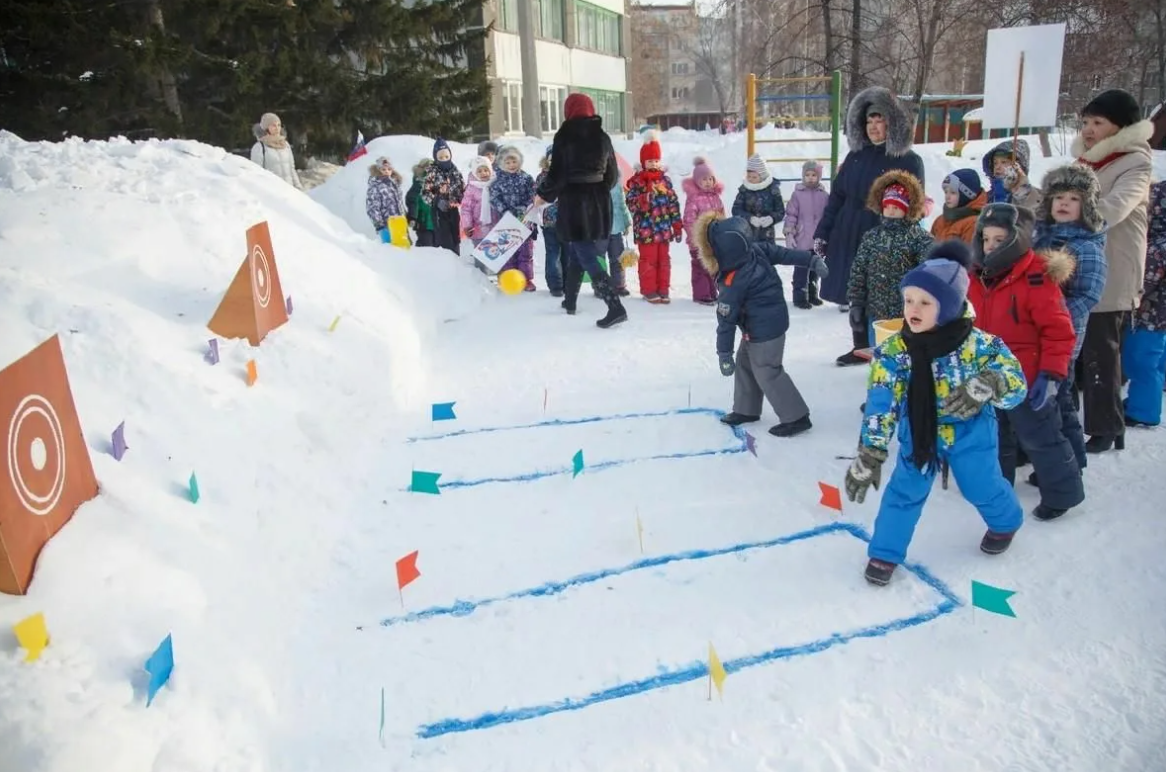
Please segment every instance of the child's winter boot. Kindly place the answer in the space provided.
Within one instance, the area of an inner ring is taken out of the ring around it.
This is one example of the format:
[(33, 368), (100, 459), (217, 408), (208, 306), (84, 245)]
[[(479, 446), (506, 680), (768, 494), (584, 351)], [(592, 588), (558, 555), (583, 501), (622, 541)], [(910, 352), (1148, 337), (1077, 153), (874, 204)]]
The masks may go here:
[(987, 554), (994, 555), (1003, 553), (1008, 549), (1015, 535), (1015, 532), (1007, 533), (999, 533), (988, 530), (983, 537), (980, 546), (981, 551)]
[(896, 564), (874, 559), (870, 559), (864, 573), (865, 578), (869, 583), (879, 586), (884, 586), (888, 584), (896, 568)]

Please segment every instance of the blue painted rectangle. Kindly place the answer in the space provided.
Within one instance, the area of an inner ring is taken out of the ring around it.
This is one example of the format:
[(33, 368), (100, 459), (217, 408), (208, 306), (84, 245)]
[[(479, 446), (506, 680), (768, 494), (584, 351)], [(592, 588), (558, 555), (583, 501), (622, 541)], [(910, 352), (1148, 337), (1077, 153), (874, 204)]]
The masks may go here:
[(408, 439), (415, 448), (413, 462), (416, 467), (442, 471), (441, 490), (472, 487), (486, 484), (524, 482), (573, 473), (572, 457), (582, 447), (586, 460), (584, 475), (643, 461), (653, 461), (739, 453), (746, 452), (744, 432), (740, 427), (727, 427), (718, 420), (725, 412), (710, 408), (688, 408), (676, 410), (619, 414), (571, 419), (553, 419), (530, 424), (469, 429)]
[(460, 601), (382, 620), (396, 651), (423, 651), (425, 656), (412, 658), (395, 689), (410, 690), (418, 683), (438, 682), (463, 684), (446, 709), (461, 715), (445, 716), (433, 705), (415, 733), (422, 738), (500, 726), (590, 706), (707, 677), (707, 661), (685, 658), (688, 652), (701, 658), (710, 640), (715, 643), (729, 675), (757, 665), (818, 653), (860, 638), (877, 638), (931, 621), (963, 605), (959, 597), (921, 566), (903, 565), (905, 579), (873, 592), (860, 577), (869, 535), (858, 525), (837, 522), (766, 541), (663, 555), (491, 597)]

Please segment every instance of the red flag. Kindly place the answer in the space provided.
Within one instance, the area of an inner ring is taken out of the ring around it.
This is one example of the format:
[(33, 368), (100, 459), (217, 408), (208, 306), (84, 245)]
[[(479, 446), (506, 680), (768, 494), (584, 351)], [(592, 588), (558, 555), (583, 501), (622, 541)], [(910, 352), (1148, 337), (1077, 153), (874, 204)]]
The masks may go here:
[(827, 507), (842, 512), (842, 504), (840, 491), (837, 487), (826, 484), (822, 482), (818, 483), (821, 493), (820, 504)]
[(396, 570), (399, 590), (411, 583), (421, 575), (416, 565), (418, 554), (416, 550), (411, 553), (396, 561)]

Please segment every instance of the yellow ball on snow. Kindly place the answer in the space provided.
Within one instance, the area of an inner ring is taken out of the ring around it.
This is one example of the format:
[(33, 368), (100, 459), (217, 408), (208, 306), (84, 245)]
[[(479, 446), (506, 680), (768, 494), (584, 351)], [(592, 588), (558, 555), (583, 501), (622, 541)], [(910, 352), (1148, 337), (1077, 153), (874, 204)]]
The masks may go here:
[(498, 286), (503, 293), (509, 295), (515, 295), (524, 291), (527, 283), (526, 277), (521, 270), (515, 269), (509, 269), (498, 275)]

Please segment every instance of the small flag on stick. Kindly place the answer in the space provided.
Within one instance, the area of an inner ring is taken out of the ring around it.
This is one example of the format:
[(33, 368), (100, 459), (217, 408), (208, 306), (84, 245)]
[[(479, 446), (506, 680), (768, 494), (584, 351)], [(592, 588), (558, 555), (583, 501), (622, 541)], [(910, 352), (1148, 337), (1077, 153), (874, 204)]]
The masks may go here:
[(167, 683), (171, 675), (174, 665), (171, 634), (168, 634), (164, 640), (150, 657), (145, 664), (145, 669), (150, 676), (148, 687), (147, 702), (147, 707), (149, 707), (158, 691)]
[(841, 512), (842, 508), (841, 494), (838, 488), (820, 481), (818, 484), (821, 492), (820, 504), (828, 508)]
[(454, 410), (455, 401), (446, 403), (436, 403), (432, 405), (432, 421), (455, 420), (456, 416)]
[(127, 448), (125, 437), (125, 424), (123, 420), (115, 429), (112, 434), (112, 454), (115, 460), (119, 461), (123, 458)]
[(197, 478), (194, 472), (191, 473), (188, 484), (188, 491), (191, 502), (197, 504), (200, 498), (200, 492)]
[(252, 387), (257, 380), (257, 365), (255, 360), (249, 360), (246, 365), (246, 382), (248, 387)]
[(49, 637), (43, 613), (37, 613), (15, 624), (13, 630), (19, 645), (27, 651), (24, 662), (35, 662), (49, 643)]
[(714, 684), (719, 694), (723, 700), (723, 685), (727, 675), (725, 670), (711, 642), (709, 644), (709, 699), (710, 701)]
[(217, 339), (210, 339), (208, 342), (208, 350), (204, 356), (205, 360), (211, 365), (216, 365), (219, 361), (219, 349)]
[(994, 613), (1015, 618), (1016, 614), (1011, 608), (1007, 600), (1017, 592), (981, 583), (973, 580), (971, 584), (972, 606)]
[(644, 531), (641, 519), (637, 510), (636, 519), (636, 525), (639, 542), (640, 552), (644, 554), (643, 537), (643, 533)]
[(752, 455), (757, 456), (756, 445), (755, 447), (756, 439), (753, 435), (746, 431), (745, 436), (746, 448)]
[(384, 746), (384, 737), (385, 715), (385, 691), (383, 686), (381, 689), (380, 713), (379, 732), (379, 740), (383, 748)]
[(341, 318), (340, 315), (337, 315), (329, 327), (327, 332), (334, 332)]
[(416, 564), (419, 551), (416, 550), (411, 553), (403, 557), (396, 562), (396, 570), (399, 593), (403, 608), (403, 588), (421, 576)]
[(413, 470), (410, 488), (411, 491), (417, 493), (440, 494), (438, 483), (441, 473), (421, 471)]
[(292, 297), (288, 296), (286, 300), (286, 312), (289, 317), (293, 314), (293, 304)]
[(573, 457), (573, 478), (578, 476), (584, 470), (584, 464), (583, 451), (579, 449)]

